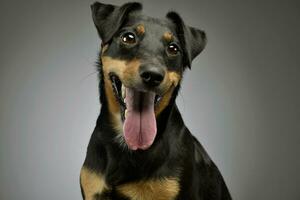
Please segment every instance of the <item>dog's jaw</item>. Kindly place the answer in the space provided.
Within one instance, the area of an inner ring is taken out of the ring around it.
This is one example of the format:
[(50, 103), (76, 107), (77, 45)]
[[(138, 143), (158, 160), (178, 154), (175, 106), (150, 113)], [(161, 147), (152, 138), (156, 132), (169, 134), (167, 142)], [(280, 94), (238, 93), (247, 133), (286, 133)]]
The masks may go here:
[(113, 121), (118, 122), (115, 128), (123, 136), (125, 140), (121, 140), (119, 135), (117, 141), (121, 141), (123, 147), (124, 141), (131, 150), (136, 150), (140, 149), (145, 150), (151, 146), (154, 141), (156, 134), (156, 125), (155, 106), (159, 104), (161, 99), (160, 96), (151, 91), (140, 91), (136, 89), (132, 88), (125, 87), (121, 81), (116, 75), (111, 73), (110, 76), (110, 80), (112, 87), (115, 99), (119, 103), (120, 111), (120, 116), (113, 116), (115, 120)]

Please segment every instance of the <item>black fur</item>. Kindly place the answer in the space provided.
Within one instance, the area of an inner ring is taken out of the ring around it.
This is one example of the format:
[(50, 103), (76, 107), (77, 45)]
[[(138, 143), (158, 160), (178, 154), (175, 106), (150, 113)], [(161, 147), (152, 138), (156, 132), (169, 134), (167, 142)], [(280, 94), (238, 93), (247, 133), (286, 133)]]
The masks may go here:
[[(180, 88), (180, 84), (176, 87), (168, 106), (160, 114), (157, 118), (157, 135), (153, 144), (148, 150), (141, 150), (133, 151), (123, 148), (115, 139), (116, 133), (111, 124), (107, 102), (103, 89), (105, 83), (103, 80), (101, 58), (98, 64), (100, 83), (99, 87), (101, 104), (101, 111), (97, 121), (95, 129), (91, 137), (88, 147), (84, 166), (94, 171), (104, 173), (107, 183), (112, 189), (96, 195), (94, 199), (126, 199), (115, 192), (115, 186), (133, 181), (152, 179), (166, 177), (177, 177), (180, 184), (180, 192), (176, 199), (181, 200), (230, 200), (231, 198), (223, 179), (219, 171), (206, 152), (201, 145), (191, 133), (185, 125), (175, 102), (175, 99)], [(190, 66), (192, 61), (203, 49), (206, 43), (206, 37), (204, 32), (195, 28), (186, 26), (178, 14), (172, 12), (168, 13), (166, 19), (158, 19), (146, 17), (141, 14), (142, 5), (138, 3), (128, 3), (120, 7), (95, 2), (92, 6), (93, 19), (103, 44), (110, 44), (110, 48), (105, 54), (112, 57), (126, 59), (130, 60), (134, 56), (142, 58), (146, 60), (152, 59), (144, 56), (149, 54), (149, 48), (156, 49), (155, 55), (159, 57), (158, 65), (182, 74), (186, 66)], [(149, 36), (151, 38), (145, 38), (138, 47), (134, 47), (131, 52), (125, 52), (118, 44), (116, 39), (121, 27), (130, 25), (141, 20), (152, 27), (158, 24), (162, 27), (162, 31), (169, 30), (176, 33), (176, 38), (182, 49), (182, 55), (175, 59), (169, 59), (162, 55), (160, 58), (162, 45), (156, 48), (150, 46), (160, 44), (158, 40)], [(150, 45), (149, 41), (153, 41)]]
[(138, 3), (129, 3), (122, 5), (124, 6), (119, 7), (108, 4), (104, 4), (97, 2), (91, 5), (92, 12), (92, 16), (95, 24), (98, 31), (98, 33), (104, 43), (107, 43), (119, 29), (121, 27), (129, 13), (135, 10), (140, 10), (142, 9), (142, 5)]
[(184, 50), (184, 62), (190, 69), (192, 60), (198, 55), (200, 54), (206, 45), (207, 38), (205, 32), (204, 32), (193, 27), (190, 27), (186, 26), (180, 16), (175, 12), (170, 12), (167, 14), (167, 18), (171, 19), (176, 25), (176, 31), (180, 39), (181, 44), (185, 47)]

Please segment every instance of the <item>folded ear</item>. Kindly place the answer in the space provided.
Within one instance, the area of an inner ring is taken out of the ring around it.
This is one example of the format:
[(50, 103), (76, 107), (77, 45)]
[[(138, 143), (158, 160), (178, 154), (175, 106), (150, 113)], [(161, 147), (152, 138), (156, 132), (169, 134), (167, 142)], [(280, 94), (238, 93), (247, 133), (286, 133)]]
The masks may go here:
[(184, 64), (190, 68), (192, 60), (198, 55), (199, 55), (206, 45), (207, 40), (205, 32), (196, 28), (192, 27), (186, 26), (180, 16), (175, 12), (169, 12), (166, 17), (172, 21), (175, 25), (177, 34), (178, 36), (184, 52)]
[(103, 44), (105, 44), (111, 40), (114, 35), (119, 29), (123, 24), (125, 22), (126, 18), (130, 12), (140, 10), (142, 9), (142, 5), (139, 3), (134, 2), (130, 3), (127, 3), (122, 6), (116, 6), (109, 4), (103, 4), (98, 2), (94, 2), (91, 6), (93, 20)]

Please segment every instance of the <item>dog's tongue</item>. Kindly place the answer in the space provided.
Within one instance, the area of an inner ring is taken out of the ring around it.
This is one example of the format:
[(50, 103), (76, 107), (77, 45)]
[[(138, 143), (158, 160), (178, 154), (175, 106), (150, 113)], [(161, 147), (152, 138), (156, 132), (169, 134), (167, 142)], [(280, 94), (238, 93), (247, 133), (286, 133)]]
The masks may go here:
[(155, 93), (152, 92), (142, 93), (126, 87), (126, 104), (127, 112), (126, 114), (123, 128), (125, 140), (130, 149), (134, 150), (141, 149), (145, 150), (151, 146), (155, 138), (157, 129), (156, 126), (156, 122), (154, 110), (154, 105)]

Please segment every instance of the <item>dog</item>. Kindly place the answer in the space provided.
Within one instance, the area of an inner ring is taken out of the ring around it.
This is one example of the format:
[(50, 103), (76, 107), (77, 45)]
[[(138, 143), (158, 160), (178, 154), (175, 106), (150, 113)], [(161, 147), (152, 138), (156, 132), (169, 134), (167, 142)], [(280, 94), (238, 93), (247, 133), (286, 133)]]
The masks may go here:
[(85, 160), (80, 173), (80, 183), (83, 199), (88, 200), (231, 200), (230, 194), (220, 172), (201, 145), (184, 124), (182, 117), (174, 101), (179, 91), (184, 71), (191, 66), (192, 61), (204, 48), (206, 44), (206, 35), (204, 31), (186, 25), (180, 16), (175, 12), (169, 12), (164, 19), (153, 18), (143, 14), (141, 4), (133, 2), (118, 6), (96, 2), (91, 6), (93, 21), (102, 42), (97, 65), (99, 73), (99, 86), (101, 110), (89, 143)]

